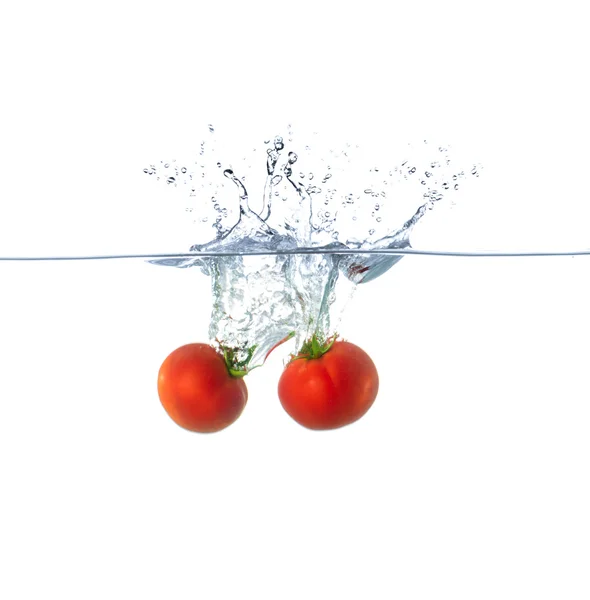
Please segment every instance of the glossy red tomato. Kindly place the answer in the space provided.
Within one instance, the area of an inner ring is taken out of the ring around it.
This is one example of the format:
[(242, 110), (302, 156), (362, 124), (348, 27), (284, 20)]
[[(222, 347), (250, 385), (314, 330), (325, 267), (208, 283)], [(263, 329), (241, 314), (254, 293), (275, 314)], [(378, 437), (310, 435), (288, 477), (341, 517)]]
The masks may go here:
[(199, 343), (193, 343), (181, 347), (172, 352), (164, 361), (159, 371), (158, 380), (158, 392), (162, 405), (170, 417), (180, 426), (191, 431), (203, 433), (217, 432), (234, 423), (241, 414), (246, 404), (248, 396), (247, 389), (242, 377), (231, 376), (223, 356), (211, 346)]
[(378, 392), (379, 382), (377, 370), (369, 355), (356, 345), (343, 341), (335, 341), (327, 351), (319, 352), (320, 357), (302, 358), (295, 358), (287, 365), (279, 381), (278, 393), (282, 406), (291, 417), (300, 424), (308, 428), (318, 430), (334, 429), (353, 423), (362, 417), (373, 404)]

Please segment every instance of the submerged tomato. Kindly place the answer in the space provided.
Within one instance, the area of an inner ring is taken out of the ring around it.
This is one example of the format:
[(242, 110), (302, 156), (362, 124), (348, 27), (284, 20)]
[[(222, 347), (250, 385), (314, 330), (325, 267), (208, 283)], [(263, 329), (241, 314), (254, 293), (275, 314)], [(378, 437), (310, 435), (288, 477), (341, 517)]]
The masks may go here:
[(372, 405), (377, 395), (379, 384), (377, 369), (368, 354), (354, 344), (343, 341), (336, 341), (318, 357), (301, 357), (293, 359), (286, 367), (279, 381), (278, 393), (282, 406), (291, 417), (300, 424), (308, 428), (318, 430), (334, 429), (353, 423), (362, 417)]
[(242, 378), (231, 375), (224, 359), (213, 347), (205, 344), (193, 343), (178, 348), (167, 357), (161, 366), (158, 377), (158, 393), (162, 404), (167, 413), (179, 426), (194, 432), (207, 433), (220, 431), (235, 422), (242, 412), (246, 404), (248, 395), (246, 385)]

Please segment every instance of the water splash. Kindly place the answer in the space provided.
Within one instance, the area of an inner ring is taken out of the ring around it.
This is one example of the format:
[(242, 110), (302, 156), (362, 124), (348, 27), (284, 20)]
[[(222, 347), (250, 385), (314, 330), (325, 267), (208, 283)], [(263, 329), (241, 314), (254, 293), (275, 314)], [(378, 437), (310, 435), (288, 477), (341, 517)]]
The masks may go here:
[[(287, 140), (281, 135), (265, 140), (266, 174), (260, 210), (253, 211), (245, 184), (246, 172), (239, 178), (232, 168), (225, 168), (220, 179), (224, 158), (217, 155), (214, 137), (202, 143), (194, 168), (174, 167), (174, 174), (166, 173), (169, 184), (189, 185), (197, 214), (195, 235), (206, 240), (190, 247), (191, 257), (149, 261), (157, 264), (184, 268), (197, 266), (211, 278), (213, 305), (209, 333), (211, 339), (238, 350), (237, 356), (242, 359), (253, 349), (252, 366), (262, 364), (269, 350), (293, 331), (297, 348), (314, 333), (324, 339), (335, 333), (344, 309), (356, 286), (379, 277), (397, 263), (404, 255), (362, 254), (366, 250), (382, 251), (410, 249), (411, 232), (432, 208), (457, 191), (460, 180), (479, 176), (480, 164), (461, 169), (454, 166), (448, 147), (431, 145), (426, 142), (407, 146), (401, 160), (347, 143), (340, 148), (326, 147), (322, 150), (315, 133), (310, 144), (295, 144), (293, 130), (289, 127)], [(318, 254), (284, 254), (299, 249), (319, 249), (327, 252)], [(236, 252), (232, 257), (203, 257), (201, 253)], [(151, 165), (144, 172), (152, 176), (163, 168)], [(233, 194), (225, 187), (223, 180), (232, 184)], [(263, 256), (246, 256), (247, 253), (267, 253)], [(339, 250), (347, 250), (347, 254), (328, 254)], [(171, 163), (161, 163), (167, 172)]]

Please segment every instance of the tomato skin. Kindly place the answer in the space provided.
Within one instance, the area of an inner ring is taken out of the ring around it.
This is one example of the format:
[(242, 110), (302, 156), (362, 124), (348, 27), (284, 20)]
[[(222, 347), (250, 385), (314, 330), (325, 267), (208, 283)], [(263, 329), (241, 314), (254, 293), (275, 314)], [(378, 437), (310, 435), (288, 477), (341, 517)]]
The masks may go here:
[(245, 407), (248, 395), (246, 385), (242, 378), (231, 376), (224, 359), (213, 347), (206, 344), (192, 343), (183, 346), (175, 350), (165, 359), (160, 368), (158, 376), (158, 392), (162, 405), (170, 417), (181, 427), (193, 432), (208, 433), (220, 431), (235, 422)]
[(356, 345), (343, 341), (336, 341), (328, 351), (318, 358), (298, 358), (291, 361), (285, 368), (278, 384), (278, 393), (282, 406), (289, 415), (302, 426), (315, 430), (335, 429), (355, 422), (367, 412), (374, 402), (378, 392), (379, 382), (377, 370), (370, 356)]

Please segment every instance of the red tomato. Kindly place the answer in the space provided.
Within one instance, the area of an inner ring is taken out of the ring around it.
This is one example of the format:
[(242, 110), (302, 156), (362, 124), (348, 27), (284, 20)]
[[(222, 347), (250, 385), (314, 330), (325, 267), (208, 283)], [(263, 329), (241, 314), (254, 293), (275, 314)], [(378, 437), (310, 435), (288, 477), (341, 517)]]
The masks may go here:
[(220, 431), (235, 422), (242, 412), (246, 404), (248, 395), (245, 383), (241, 377), (235, 377), (230, 374), (223, 356), (211, 346), (199, 343), (193, 343), (181, 347), (172, 352), (164, 361), (159, 371), (158, 380), (158, 393), (162, 404), (167, 413), (179, 426), (194, 432), (207, 433)]
[(379, 384), (377, 369), (368, 354), (354, 344), (343, 341), (336, 341), (326, 352), (317, 358), (295, 358), (287, 365), (279, 381), (278, 393), (282, 406), (291, 417), (300, 424), (310, 429), (320, 430), (333, 429), (353, 423), (362, 417), (372, 405), (377, 395)]

